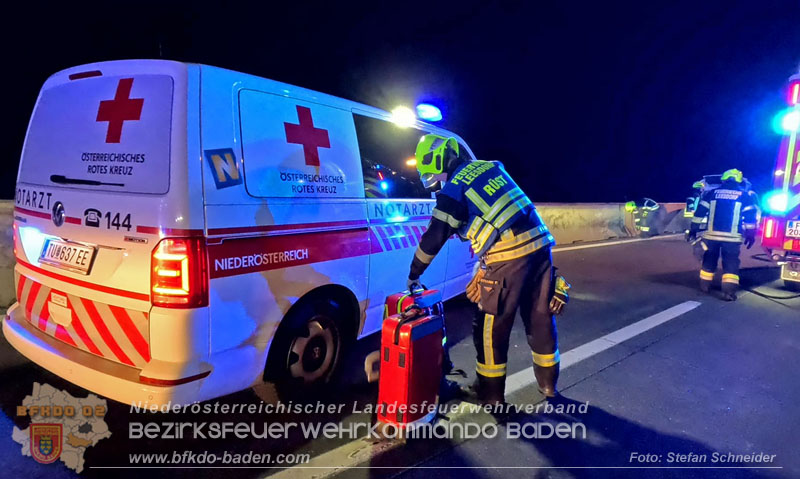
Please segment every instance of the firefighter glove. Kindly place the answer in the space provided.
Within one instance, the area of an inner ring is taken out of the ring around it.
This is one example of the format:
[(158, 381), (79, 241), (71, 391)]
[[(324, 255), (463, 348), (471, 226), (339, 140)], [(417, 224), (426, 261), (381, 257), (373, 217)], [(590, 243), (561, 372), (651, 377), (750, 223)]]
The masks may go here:
[(749, 249), (754, 245), (755, 241), (755, 230), (753, 229), (749, 229), (744, 231), (744, 245), (745, 245), (747, 249)]
[(414, 279), (409, 278), (407, 281), (407, 290), (411, 293), (412, 293), (416, 291), (424, 289), (419, 279), (420, 278)]
[(564, 307), (569, 301), (569, 295), (568, 293), (571, 286), (562, 275), (557, 275), (555, 278), (555, 288), (554, 293), (549, 305), (551, 313), (558, 315), (562, 314)]
[(485, 275), (485, 270), (479, 267), (475, 273), (473, 277), (466, 287), (466, 291), (467, 297), (470, 301), (477, 304), (480, 300), (480, 291), (479, 287), (480, 281)]
[(697, 237), (697, 230), (693, 229), (686, 230), (685, 235), (685, 240), (688, 242), (693, 242)]

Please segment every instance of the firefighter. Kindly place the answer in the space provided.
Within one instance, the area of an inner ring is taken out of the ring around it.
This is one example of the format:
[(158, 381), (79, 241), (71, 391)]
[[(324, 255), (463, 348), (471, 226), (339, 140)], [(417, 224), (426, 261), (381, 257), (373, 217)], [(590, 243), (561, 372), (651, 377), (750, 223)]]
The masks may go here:
[(708, 293), (721, 254), (723, 270), (722, 282), (723, 300), (735, 301), (739, 283), (740, 247), (743, 242), (749, 250), (754, 244), (757, 222), (757, 208), (755, 195), (743, 181), (743, 173), (735, 168), (723, 173), (720, 187), (703, 193), (693, 217), (687, 240), (692, 241), (696, 239), (702, 223), (707, 218), (707, 228), (702, 238), (705, 251), (700, 272), (700, 290)]
[(511, 178), (499, 162), (471, 161), (459, 155), (459, 146), (456, 139), (429, 134), (422, 137), (416, 149), (416, 166), (425, 187), (438, 192), (429, 227), (423, 235), (411, 263), (407, 287), (416, 287), (422, 274), (452, 234), (457, 234), (464, 240), (470, 240), (473, 251), (480, 259), (474, 276), (467, 289), (468, 297), (480, 306), (473, 324), (473, 337), (477, 354), (475, 393), (480, 402), (490, 404), (503, 403), (509, 340), (516, 312), (520, 309), (533, 359), (535, 376), (541, 392), (550, 398), (557, 394), (556, 386), (559, 373), (559, 353), (554, 313), (559, 315), (568, 298), (566, 281), (554, 274), (551, 252), (554, 240), (530, 200)]
[(692, 184), (692, 191), (691, 196), (687, 197), (685, 210), (684, 211), (684, 217), (688, 218), (692, 218), (699, 202), (700, 198), (707, 186), (705, 179), (701, 179)]

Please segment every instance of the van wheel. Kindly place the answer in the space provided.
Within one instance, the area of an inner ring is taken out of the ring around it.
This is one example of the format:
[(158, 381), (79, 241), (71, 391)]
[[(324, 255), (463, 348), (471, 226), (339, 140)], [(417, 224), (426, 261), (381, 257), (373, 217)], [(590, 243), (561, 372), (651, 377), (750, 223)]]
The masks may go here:
[(293, 311), (286, 317), (275, 338), (274, 348), (270, 353), (264, 378), (274, 381), (281, 396), (317, 388), (329, 382), (336, 370), (340, 359), (343, 341), (341, 330), (341, 308), (333, 300), (320, 300), (312, 303), (308, 303)]

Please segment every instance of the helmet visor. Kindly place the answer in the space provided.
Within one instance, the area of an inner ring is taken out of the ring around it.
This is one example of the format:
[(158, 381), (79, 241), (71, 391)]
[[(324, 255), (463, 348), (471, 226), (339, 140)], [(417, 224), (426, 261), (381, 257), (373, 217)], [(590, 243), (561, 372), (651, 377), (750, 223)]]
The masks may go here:
[(425, 173), (420, 176), (421, 180), (425, 189), (428, 190), (433, 189), (438, 185), (438, 180), (433, 173)]

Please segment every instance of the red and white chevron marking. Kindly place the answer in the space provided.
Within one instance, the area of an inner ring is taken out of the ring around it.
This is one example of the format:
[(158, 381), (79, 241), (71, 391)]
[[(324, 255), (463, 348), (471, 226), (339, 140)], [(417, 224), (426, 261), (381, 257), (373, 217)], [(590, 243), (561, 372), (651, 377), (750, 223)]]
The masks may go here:
[(427, 229), (427, 225), (388, 224), (390, 225), (376, 225), (371, 227), (372, 253), (417, 247), (422, 235)]
[[(150, 361), (148, 316), (146, 312), (136, 311), (89, 300), (53, 289), (18, 273), (17, 298), (26, 315), (28, 321), (42, 331), (70, 345), (104, 358), (139, 368), (143, 367)], [(62, 302), (66, 297), (66, 307), (70, 313), (71, 319), (65, 324), (57, 324), (53, 318), (50, 309), (59, 307), (58, 302)]]

